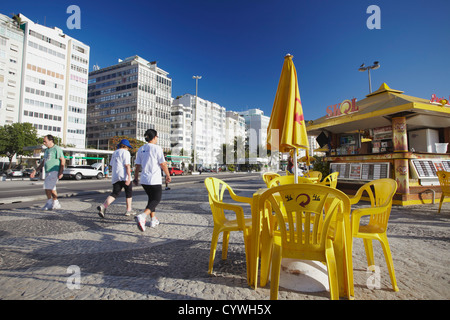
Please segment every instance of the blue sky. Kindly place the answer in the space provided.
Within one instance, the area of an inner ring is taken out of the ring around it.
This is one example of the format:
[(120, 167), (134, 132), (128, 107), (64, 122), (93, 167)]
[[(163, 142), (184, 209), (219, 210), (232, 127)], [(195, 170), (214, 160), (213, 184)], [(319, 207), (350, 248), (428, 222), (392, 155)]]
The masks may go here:
[[(357, 71), (362, 62), (368, 65), (380, 60), (381, 68), (371, 72), (373, 92), (385, 81), (391, 88), (404, 91), (409, 95), (428, 99), (433, 94), (448, 98), (450, 94), (450, 0), (393, 0), (389, 1), (371, 0), (333, 0), (219, 0), (79, 1), (22, 0), (18, 1), (1, 1), (0, 14), (21, 13), (38, 23), (61, 28), (66, 33), (91, 47), (90, 70), (94, 64), (105, 67), (115, 64), (118, 60), (137, 54), (150, 61), (158, 61), (158, 66), (168, 72), (173, 81), (173, 97), (187, 93), (195, 94), (195, 82), (192, 75), (201, 75), (199, 82), (199, 96), (235, 111), (258, 108), (270, 115), (285, 55), (292, 54), (299, 78), (299, 87), (306, 119), (317, 119), (325, 114), (327, 106), (352, 98), (363, 99), (368, 92), (368, 74)], [(65, 11), (73, 3), (81, 8), (81, 29), (68, 29), (66, 23), (70, 15)], [(380, 7), (381, 29), (367, 29), (366, 22), (371, 15), (365, 12), (371, 4)]]

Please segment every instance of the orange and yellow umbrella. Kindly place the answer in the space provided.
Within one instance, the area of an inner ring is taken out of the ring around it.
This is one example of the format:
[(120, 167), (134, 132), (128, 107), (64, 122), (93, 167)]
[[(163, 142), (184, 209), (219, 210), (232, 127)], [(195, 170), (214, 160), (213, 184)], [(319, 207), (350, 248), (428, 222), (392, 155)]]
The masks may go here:
[(301, 100), (298, 86), (298, 82), (296, 69), (292, 60), (293, 56), (288, 53), (285, 58), (272, 111), (267, 132), (268, 149), (273, 150), (278, 148), (281, 152), (287, 152), (293, 149), (295, 158), (297, 154), (297, 149), (301, 148), (306, 149), (307, 158), (308, 160), (308, 147), (309, 147)]

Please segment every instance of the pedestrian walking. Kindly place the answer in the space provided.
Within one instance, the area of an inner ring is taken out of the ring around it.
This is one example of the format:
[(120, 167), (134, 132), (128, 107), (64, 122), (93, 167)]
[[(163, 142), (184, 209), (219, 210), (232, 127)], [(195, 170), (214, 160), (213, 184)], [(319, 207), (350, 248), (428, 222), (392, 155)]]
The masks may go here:
[(158, 136), (156, 130), (152, 129), (148, 129), (144, 135), (145, 139), (148, 143), (139, 148), (136, 156), (135, 175), (134, 181), (135, 185), (139, 185), (139, 172), (142, 172), (140, 182), (148, 197), (148, 202), (144, 212), (135, 217), (138, 227), (141, 231), (145, 231), (145, 225), (148, 215), (151, 218), (150, 227), (155, 227), (160, 224), (155, 214), (156, 207), (161, 200), (162, 190), (162, 183), (161, 168), (165, 174), (165, 179), (166, 183), (170, 183), (171, 179), (164, 156), (162, 148), (157, 144)]
[(117, 150), (112, 154), (110, 162), (111, 168), (113, 189), (102, 205), (97, 206), (98, 213), (100, 217), (105, 218), (106, 209), (113, 203), (120, 194), (121, 190), (124, 189), (126, 198), (126, 210), (125, 215), (128, 216), (136, 213), (132, 208), (132, 195), (131, 172), (131, 156), (129, 150), (133, 148), (127, 139), (122, 139), (117, 146)]
[(44, 166), (45, 174), (45, 178), (43, 187), (45, 191), (47, 197), (47, 201), (42, 209), (45, 210), (61, 209), (61, 206), (57, 198), (56, 184), (62, 177), (65, 164), (65, 160), (63, 152), (61, 148), (54, 143), (54, 138), (51, 134), (44, 136), (43, 143), (47, 148), (44, 153), (44, 157), (40, 163), (37, 169), (34, 169), (32, 173), (30, 174), (30, 178), (34, 178), (36, 173), (40, 171)]
[(289, 155), (287, 167), (287, 171), (291, 174), (293, 174), (293, 167), (294, 165), (293, 160), (291, 155)]

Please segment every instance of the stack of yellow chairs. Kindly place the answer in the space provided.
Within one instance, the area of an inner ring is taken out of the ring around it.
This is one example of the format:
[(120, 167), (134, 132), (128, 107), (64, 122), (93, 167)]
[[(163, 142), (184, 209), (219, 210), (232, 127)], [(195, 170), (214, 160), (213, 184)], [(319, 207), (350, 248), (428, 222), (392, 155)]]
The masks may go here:
[[(345, 274), (352, 274), (352, 266), (348, 264), (348, 258), (344, 250), (347, 237), (341, 235), (345, 219), (349, 219), (350, 211), (350, 201), (347, 195), (338, 190), (317, 184), (305, 184), (300, 183), (272, 187), (259, 195), (259, 200), (255, 206), (268, 222), (272, 241), (264, 243), (261, 237), (261, 287), (267, 283), (269, 270), (268, 261), (271, 261), (271, 280), (270, 299), (277, 299), (280, 273), (281, 259), (286, 258), (322, 261), (327, 265), (331, 299), (339, 299), (340, 287), (344, 286), (348, 288), (352, 287), (348, 281), (353, 276), (343, 279), (338, 273), (338, 265), (343, 275), (342, 269), (346, 267)], [(347, 283), (338, 283), (338, 278)], [(339, 251), (341, 255), (335, 255)], [(271, 258), (266, 257), (271, 254)]]

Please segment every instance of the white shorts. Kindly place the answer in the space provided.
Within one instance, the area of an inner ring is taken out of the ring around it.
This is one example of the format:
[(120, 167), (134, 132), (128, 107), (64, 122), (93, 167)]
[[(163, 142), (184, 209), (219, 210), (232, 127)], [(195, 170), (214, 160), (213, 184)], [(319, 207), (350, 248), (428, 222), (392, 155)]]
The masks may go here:
[(46, 190), (56, 190), (56, 184), (58, 181), (59, 172), (57, 171), (52, 171), (47, 173), (46, 172), (46, 176), (44, 182), (43, 188)]

